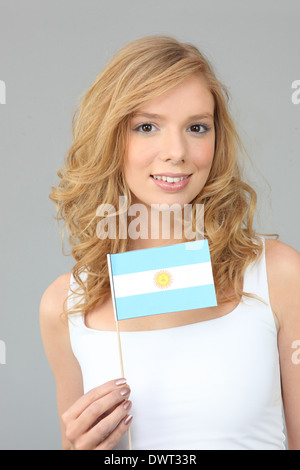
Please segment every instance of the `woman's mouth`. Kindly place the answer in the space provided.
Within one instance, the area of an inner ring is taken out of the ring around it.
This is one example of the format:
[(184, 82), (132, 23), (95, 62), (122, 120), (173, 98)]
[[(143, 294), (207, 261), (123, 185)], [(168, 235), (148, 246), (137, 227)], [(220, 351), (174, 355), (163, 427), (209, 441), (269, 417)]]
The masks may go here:
[(150, 176), (157, 187), (169, 192), (178, 191), (184, 188), (188, 184), (190, 180), (192, 175), (188, 175), (177, 175), (170, 177), (172, 176), (164, 175), (150, 175)]

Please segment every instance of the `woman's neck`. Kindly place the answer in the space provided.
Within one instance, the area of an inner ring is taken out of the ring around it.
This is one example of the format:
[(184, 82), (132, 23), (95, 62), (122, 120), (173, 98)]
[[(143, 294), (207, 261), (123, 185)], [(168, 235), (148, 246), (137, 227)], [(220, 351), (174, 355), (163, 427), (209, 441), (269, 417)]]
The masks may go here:
[(166, 246), (181, 243), (186, 241), (183, 235), (183, 228), (182, 211), (148, 211), (147, 214), (141, 214), (137, 217), (129, 216), (128, 219), (128, 251), (151, 248), (162, 246)]

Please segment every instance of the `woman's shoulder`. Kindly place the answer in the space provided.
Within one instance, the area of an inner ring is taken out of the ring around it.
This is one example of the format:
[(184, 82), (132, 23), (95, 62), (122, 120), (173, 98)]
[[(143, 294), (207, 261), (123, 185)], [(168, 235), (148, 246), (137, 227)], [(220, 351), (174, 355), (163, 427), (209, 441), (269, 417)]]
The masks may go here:
[(68, 295), (70, 284), (71, 272), (68, 272), (61, 275), (54, 280), (46, 289), (42, 295), (40, 302), (39, 310), (41, 319), (45, 320), (48, 322), (56, 322), (60, 318), (64, 308), (64, 303)]
[(265, 239), (265, 251), (267, 264), (269, 265), (270, 270), (278, 272), (276, 268), (280, 267), (282, 271), (283, 269), (285, 275), (293, 274), (293, 271), (299, 269), (300, 257), (300, 253), (296, 249), (289, 245), (281, 241), (272, 239)]
[(295, 310), (294, 303), (299, 302), (299, 298), (300, 272), (300, 253), (293, 247), (279, 240), (265, 239), (265, 251), (267, 275), (269, 288), (270, 299), (272, 310), (276, 315), (281, 326), (288, 316), (293, 315)]

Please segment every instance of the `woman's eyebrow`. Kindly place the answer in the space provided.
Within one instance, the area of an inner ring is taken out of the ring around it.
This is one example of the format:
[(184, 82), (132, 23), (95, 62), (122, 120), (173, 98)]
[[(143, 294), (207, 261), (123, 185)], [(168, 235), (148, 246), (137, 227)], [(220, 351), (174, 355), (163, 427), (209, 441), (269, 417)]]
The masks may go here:
[[(132, 117), (136, 117), (141, 116), (153, 119), (157, 119), (166, 120), (166, 117), (161, 115), (157, 114), (142, 112), (137, 112), (133, 113)], [(213, 119), (213, 115), (210, 113), (204, 113), (200, 114), (196, 114), (188, 117), (187, 120), (209, 118)]]

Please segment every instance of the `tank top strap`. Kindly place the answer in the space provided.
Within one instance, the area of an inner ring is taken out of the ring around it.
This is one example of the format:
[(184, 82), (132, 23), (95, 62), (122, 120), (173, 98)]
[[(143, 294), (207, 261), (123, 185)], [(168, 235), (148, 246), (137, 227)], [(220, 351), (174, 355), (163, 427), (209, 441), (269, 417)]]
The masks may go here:
[(247, 292), (258, 295), (260, 297), (269, 304), (269, 291), (268, 286), (266, 266), (265, 251), (265, 242), (264, 238), (260, 236), (261, 241), (263, 249), (261, 255), (254, 260), (247, 268), (244, 275), (244, 288), (245, 292)]
[[(73, 275), (71, 271), (70, 281), (67, 304), (68, 309), (73, 307), (80, 301), (80, 293), (82, 293), (82, 289), (79, 289), (79, 286)], [(84, 318), (83, 313), (79, 312), (77, 313), (72, 313), (68, 316), (69, 324), (69, 328), (84, 326)], [(85, 282), (87, 278), (87, 272), (83, 270), (80, 274), (80, 278)], [(74, 293), (75, 290), (79, 295), (75, 294)]]
[[(278, 327), (278, 321), (272, 310), (270, 301), (268, 280), (267, 273), (266, 261), (265, 248), (265, 237), (259, 236), (262, 244), (263, 250), (260, 256), (249, 265), (246, 270), (244, 276), (244, 291), (248, 293), (254, 294), (265, 302), (263, 310), (265, 313), (265, 318), (267, 318), (269, 323), (274, 327), (277, 333)], [(254, 298), (253, 300), (248, 297), (244, 297), (246, 304), (254, 302), (257, 306), (257, 302)], [(262, 305), (261, 300), (258, 304)]]

